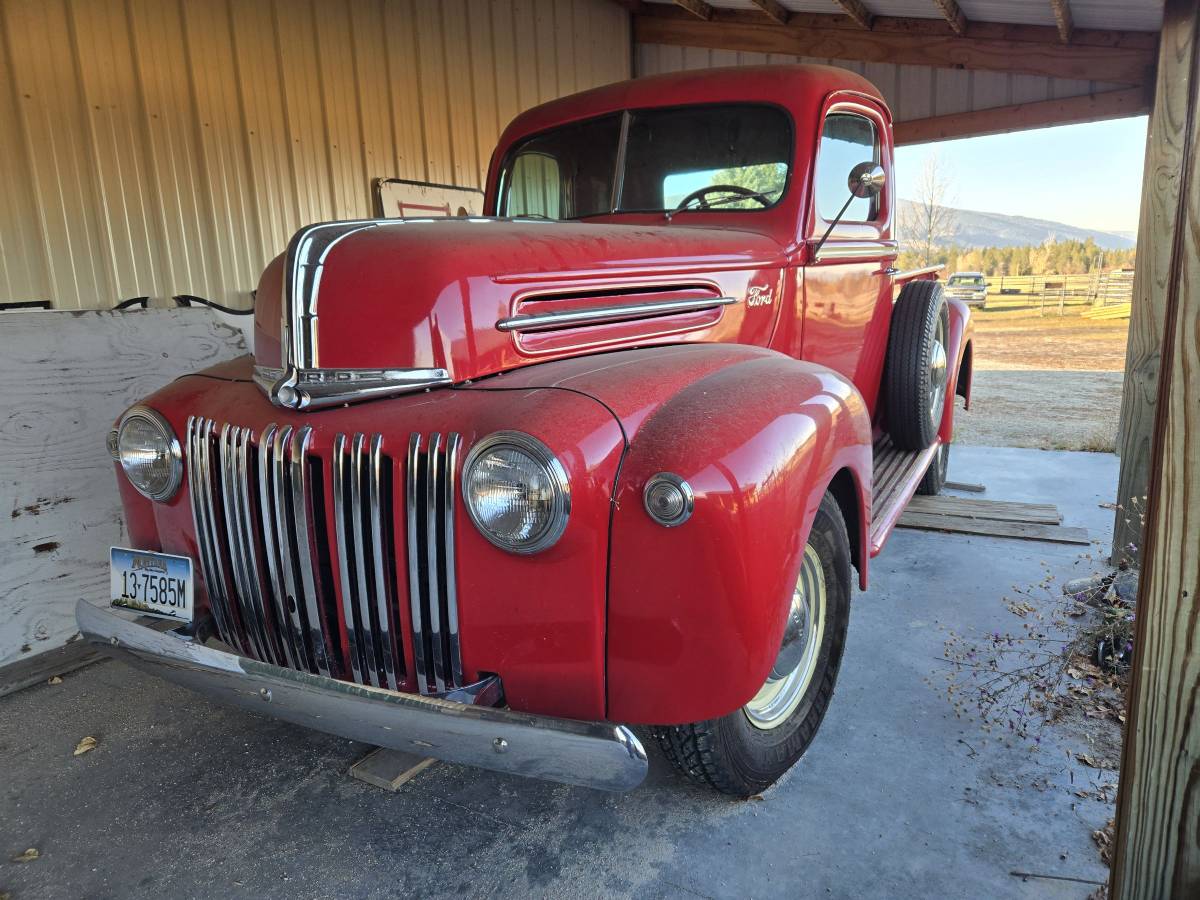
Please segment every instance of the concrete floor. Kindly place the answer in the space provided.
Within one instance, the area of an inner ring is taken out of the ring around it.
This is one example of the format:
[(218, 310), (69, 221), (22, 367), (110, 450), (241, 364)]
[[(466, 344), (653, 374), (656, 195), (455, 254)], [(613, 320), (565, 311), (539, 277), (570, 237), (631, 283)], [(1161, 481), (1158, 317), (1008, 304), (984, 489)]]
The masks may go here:
[[(1082, 883), (1012, 878), (1010, 870), (1104, 879), (1090, 835), (1111, 813), (1102, 803), (1072, 798), (1064, 748), (1055, 738), (1041, 754), (983, 744), (978, 729), (955, 720), (941, 694), (925, 680), (941, 673), (942, 625), (959, 630), (1014, 626), (999, 600), (1011, 584), (1040, 581), (1043, 561), (1064, 575), (1090, 570), (1077, 547), (900, 530), (873, 566), (871, 591), (856, 595), (839, 687), (824, 726), (807, 756), (760, 801), (732, 802), (687, 783), (650, 746), (651, 772), (645, 786), (627, 795), (611, 795), (437, 764), (395, 795), (350, 779), (345, 771), (367, 751), (364, 746), (221, 707), (109, 661), (0, 700), (0, 891), (13, 899), (81, 897), (245, 897), (526, 896), (962, 898), (1085, 898), (1092, 888)], [(1103, 542), (1112, 514), (1097, 507), (1114, 493), (1118, 463), (1112, 455), (956, 447), (950, 477), (987, 484), (989, 498), (1056, 502), (1070, 524), (1086, 526)], [(99, 749), (76, 758), (71, 751), (85, 734), (99, 738)], [(8, 861), (29, 846), (41, 851), (36, 862)], [(1049, 790), (1029, 785), (1048, 777)]]

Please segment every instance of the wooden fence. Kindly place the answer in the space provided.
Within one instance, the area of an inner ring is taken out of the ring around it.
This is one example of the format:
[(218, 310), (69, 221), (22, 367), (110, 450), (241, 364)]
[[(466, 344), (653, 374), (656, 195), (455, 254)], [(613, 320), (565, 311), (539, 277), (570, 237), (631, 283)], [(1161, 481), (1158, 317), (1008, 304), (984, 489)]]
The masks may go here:
[(988, 290), (987, 305), (993, 307), (1014, 306), (1037, 307), (1040, 315), (1046, 315), (1047, 308), (1063, 316), (1066, 307), (1086, 306), (1106, 311), (1103, 317), (1113, 317), (1123, 312), (1128, 316), (1128, 305), (1131, 301), (1134, 274), (1131, 270), (1101, 273), (1056, 275), (987, 276)]

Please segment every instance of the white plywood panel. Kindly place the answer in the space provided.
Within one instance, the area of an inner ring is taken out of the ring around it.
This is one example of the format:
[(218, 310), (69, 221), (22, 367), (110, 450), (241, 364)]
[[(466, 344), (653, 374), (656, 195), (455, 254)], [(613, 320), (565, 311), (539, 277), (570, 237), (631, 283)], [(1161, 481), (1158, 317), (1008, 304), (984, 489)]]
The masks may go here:
[(108, 547), (123, 544), (124, 533), (115, 473), (104, 442), (114, 420), (133, 402), (181, 375), (246, 352), (241, 333), (202, 308), (119, 312), (37, 312), (4, 314), (0, 331), (0, 376), (9, 387), (0, 417), (0, 612), (0, 668), (61, 646), (76, 633), (73, 611), (77, 598), (106, 602)]

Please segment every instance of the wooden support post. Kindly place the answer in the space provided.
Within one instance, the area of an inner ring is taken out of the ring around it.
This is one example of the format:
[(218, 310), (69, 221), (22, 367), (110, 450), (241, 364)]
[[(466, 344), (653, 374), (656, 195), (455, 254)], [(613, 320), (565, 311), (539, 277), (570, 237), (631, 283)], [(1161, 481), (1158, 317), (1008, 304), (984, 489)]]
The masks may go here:
[(1196, 50), (1187, 26), (1189, 17), (1195, 19), (1195, 1), (1170, 4), (1180, 18), (1169, 33), (1165, 25), (1159, 51), (1158, 70), (1148, 136), (1139, 227), (1137, 253), (1118, 439), (1121, 462), (1116, 502), (1126, 508), (1116, 511), (1113, 536), (1112, 563), (1138, 558), (1142, 539), (1138, 515), (1128, 509), (1132, 500), (1140, 503), (1149, 483), (1151, 434), (1156, 408), (1160, 363), (1160, 349), (1173, 248), (1177, 238), (1177, 217), (1184, 160), (1185, 132)]
[[(1153, 429), (1147, 516), (1138, 601), (1134, 661), (1119, 794), (1112, 888), (1113, 900), (1200, 897), (1200, 239), (1200, 0), (1167, 0), (1162, 35), (1162, 64), (1158, 75), (1160, 96), (1177, 90), (1187, 95), (1176, 107), (1181, 165), (1175, 203), (1142, 224), (1169, 247), (1163, 285), (1164, 328), (1161, 345), (1161, 365)], [(1147, 178), (1143, 191), (1146, 196), (1165, 190), (1161, 178)], [(1164, 118), (1171, 113), (1156, 109), (1156, 117)]]

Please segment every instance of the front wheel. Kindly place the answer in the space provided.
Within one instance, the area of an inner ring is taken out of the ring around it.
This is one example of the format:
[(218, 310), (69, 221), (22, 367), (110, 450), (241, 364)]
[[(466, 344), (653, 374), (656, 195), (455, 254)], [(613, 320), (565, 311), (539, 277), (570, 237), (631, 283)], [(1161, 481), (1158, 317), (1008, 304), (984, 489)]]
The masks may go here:
[(658, 727), (652, 730), (663, 752), (680, 771), (697, 781), (739, 798), (761, 793), (787, 771), (805, 751), (816, 734), (832, 696), (843, 651), (849, 616), (850, 588), (850, 544), (844, 520), (832, 494), (826, 493), (817, 512), (804, 554), (798, 581), (791, 597), (784, 634), (778, 656), (763, 686), (745, 706), (723, 717), (690, 724)]

